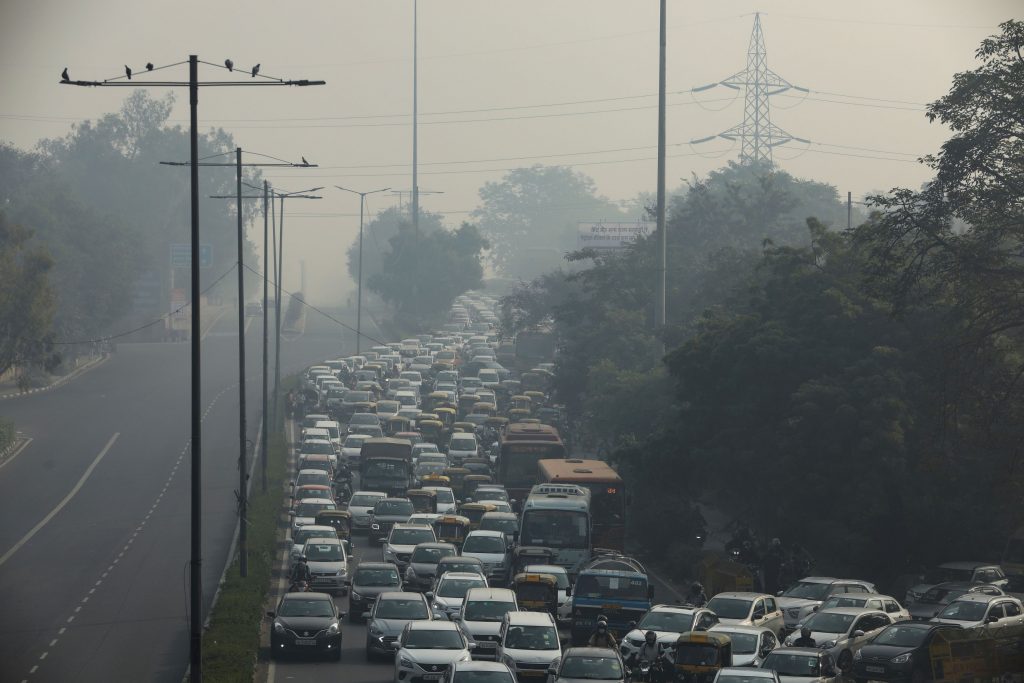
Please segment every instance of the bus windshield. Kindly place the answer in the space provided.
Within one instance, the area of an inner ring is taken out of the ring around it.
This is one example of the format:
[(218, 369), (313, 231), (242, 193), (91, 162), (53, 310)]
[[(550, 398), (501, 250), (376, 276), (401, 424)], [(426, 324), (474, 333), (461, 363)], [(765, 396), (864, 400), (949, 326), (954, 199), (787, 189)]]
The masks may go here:
[(500, 473), (499, 479), (507, 486), (514, 486), (531, 485), (537, 481), (537, 462), (542, 459), (564, 458), (565, 450), (561, 443), (507, 442), (502, 447), (499, 461)]
[(521, 544), (557, 548), (589, 548), (589, 519), (586, 512), (573, 510), (531, 509), (523, 514)]

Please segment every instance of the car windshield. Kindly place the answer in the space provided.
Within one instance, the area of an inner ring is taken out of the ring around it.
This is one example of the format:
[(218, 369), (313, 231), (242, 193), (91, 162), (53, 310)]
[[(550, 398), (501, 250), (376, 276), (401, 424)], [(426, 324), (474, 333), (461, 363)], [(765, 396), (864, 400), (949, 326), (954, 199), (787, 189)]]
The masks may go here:
[(500, 489), (480, 488), (477, 489), (476, 494), (477, 499), (481, 501), (500, 501), (509, 502), (509, 497), (507, 491)]
[(403, 598), (379, 599), (375, 616), (376, 618), (385, 619), (424, 619), (428, 618), (427, 606), (421, 598), (409, 599)]
[(936, 604), (946, 604), (956, 597), (966, 593), (961, 589), (952, 589), (938, 586), (930, 589), (923, 594), (918, 600), (919, 603)]
[(334, 447), (329, 441), (310, 440), (303, 443), (301, 450), (302, 454), (324, 454), (329, 455), (334, 453)]
[(400, 584), (400, 578), (396, 569), (392, 568), (381, 569), (371, 568), (359, 568), (356, 573), (353, 582), (358, 585), (371, 587), (394, 586)]
[(317, 543), (313, 544), (307, 543), (305, 547), (304, 553), (309, 561), (324, 562), (339, 562), (345, 559), (344, 552), (340, 544), (327, 544)]
[(516, 606), (513, 602), (482, 600), (475, 600), (466, 603), (463, 612), (463, 617), (466, 621), (499, 622), (504, 618), (505, 614), (511, 611), (516, 611)]
[(829, 609), (839, 607), (863, 607), (867, 601), (867, 597), (860, 597), (845, 595), (834, 595), (827, 600), (822, 604), (820, 610)]
[(556, 548), (589, 548), (589, 529), (590, 521), (587, 513), (575, 510), (531, 509), (524, 512), (522, 544)]
[(693, 619), (693, 614), (684, 612), (672, 611), (650, 611), (643, 617), (637, 626), (637, 628), (644, 631), (649, 630), (681, 633), (687, 631), (691, 630)]
[(730, 638), (732, 645), (732, 652), (735, 654), (753, 654), (757, 648), (759, 638), (757, 634), (748, 633), (724, 632)]
[(366, 441), (366, 437), (360, 436), (349, 436), (345, 441), (343, 447), (346, 448), (360, 448), (365, 441)]
[(820, 676), (820, 667), (818, 655), (790, 654), (782, 650), (776, 650), (769, 654), (763, 663), (761, 668), (774, 670), (781, 675), (803, 677)]
[(970, 581), (973, 576), (973, 570), (968, 568), (935, 567), (926, 574), (926, 583), (936, 584), (947, 582), (963, 582)]
[(602, 680), (621, 680), (623, 676), (622, 668), (618, 658), (606, 656), (586, 656), (574, 655), (563, 660), (559, 675), (561, 677), (575, 679)]
[(374, 516), (393, 515), (412, 515), (415, 511), (411, 502), (405, 499), (400, 501), (381, 501), (374, 507)]
[(393, 545), (415, 545), (424, 542), (434, 541), (435, 537), (431, 529), (425, 528), (423, 529), (393, 529), (389, 543)]
[(382, 498), (379, 496), (375, 496), (364, 494), (357, 494), (352, 496), (349, 502), (349, 507), (372, 507)]
[(313, 538), (336, 538), (336, 532), (332, 531), (307, 529), (300, 529), (294, 532), (293, 537), (294, 544), (299, 545), (303, 545)]
[(714, 612), (719, 618), (726, 619), (736, 619), (740, 620), (745, 619), (749, 616), (752, 601), (747, 599), (731, 598), (716, 596), (709, 601), (707, 607)]
[(559, 641), (557, 631), (552, 626), (510, 626), (506, 635), (504, 646), (509, 649), (532, 650), (559, 650)]
[(498, 537), (477, 535), (471, 535), (464, 541), (463, 552), (478, 553), (501, 554), (505, 552), (505, 545), (503, 539)]
[(415, 469), (416, 476), (421, 477), (431, 474), (442, 474), (447, 465), (441, 462), (420, 462)]
[(855, 615), (823, 612), (817, 612), (803, 625), (809, 628), (814, 632), (838, 634), (846, 633), (855, 618)]
[(437, 490), (437, 499), (438, 503), (449, 504), (454, 503), (455, 501), (453, 493), (451, 490)]
[(315, 517), (317, 513), (323, 510), (331, 510), (336, 508), (335, 504), (331, 502), (300, 502), (296, 509), (296, 517)]
[(940, 618), (961, 621), (979, 621), (983, 619), (987, 608), (988, 603), (962, 600), (955, 600), (948, 605), (938, 616)]
[(416, 548), (411, 557), (410, 561), (414, 563), (435, 564), (444, 557), (455, 554), (453, 550), (435, 547), (423, 547)]
[(436, 593), (439, 597), (450, 598), (464, 598), (466, 593), (470, 588), (479, 587), (486, 587), (486, 581), (481, 577), (475, 578), (450, 578), (442, 580), (438, 588)]
[(473, 438), (461, 438), (457, 439), (453, 438), (450, 445), (450, 450), (467, 451), (475, 450), (476, 446), (476, 440)]
[(331, 617), (335, 616), (334, 607), (333, 603), (330, 599), (314, 598), (287, 598), (280, 604), (277, 615), (284, 617)]
[(407, 649), (462, 649), (466, 646), (460, 634), (454, 630), (427, 630), (411, 630), (407, 632), (403, 647)]
[(307, 484), (315, 484), (327, 486), (330, 486), (331, 482), (330, 477), (324, 472), (319, 470), (315, 472), (307, 472), (300, 474), (296, 481), (297, 486), (301, 486)]
[(923, 643), (929, 632), (928, 629), (920, 628), (916, 628), (895, 624), (886, 628), (875, 637), (872, 643), (878, 645), (885, 645), (897, 647), (918, 647)]
[[(348, 391), (345, 397), (345, 401), (350, 403), (361, 402), (368, 402), (370, 399), (370, 393), (367, 391)], [(365, 417), (359, 414), (351, 416), (354, 418), (359, 417), (359, 420), (350, 419), (350, 424), (376, 424), (376, 422), (368, 422), (364, 421)]]
[(812, 600), (823, 600), (829, 592), (830, 584), (809, 582), (799, 582), (783, 593), (783, 597), (788, 597)]

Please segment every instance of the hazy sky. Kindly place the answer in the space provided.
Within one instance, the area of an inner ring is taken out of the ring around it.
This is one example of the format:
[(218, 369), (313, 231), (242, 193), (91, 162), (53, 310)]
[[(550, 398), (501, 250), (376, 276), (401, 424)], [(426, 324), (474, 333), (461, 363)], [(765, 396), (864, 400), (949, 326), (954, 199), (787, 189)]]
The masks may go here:
[[(147, 61), (161, 65), (183, 60), (191, 53), (216, 64), (229, 57), (242, 69), (258, 62), (269, 76), (326, 79), (324, 88), (210, 88), (200, 94), (200, 126), (227, 128), (245, 149), (296, 159), (302, 154), (322, 168), (271, 173), (268, 177), (284, 191), (341, 184), (358, 190), (410, 188), (413, 0), (315, 0), (302, 3), (90, 0), (3, 0), (0, 4), (0, 138), (29, 149), (41, 138), (66, 134), (72, 122), (118, 110), (126, 90), (61, 88), (58, 73), (67, 65), (73, 78), (100, 79), (120, 75), (126, 62), (140, 72)], [(738, 155), (738, 146), (721, 139), (695, 148), (688, 141), (722, 131), (742, 121), (743, 95), (721, 87), (694, 95), (689, 90), (743, 70), (755, 11), (761, 12), (770, 68), (811, 94), (787, 93), (772, 99), (773, 123), (814, 143), (777, 151), (776, 161), (793, 175), (832, 183), (844, 196), (902, 185), (917, 186), (930, 175), (913, 159), (937, 149), (948, 133), (924, 118), (923, 105), (947, 92), (952, 74), (975, 67), (974, 49), (1001, 21), (1021, 16), (1022, 0), (720, 0), (713, 2), (668, 0), (668, 187), (693, 174), (703, 175)], [(478, 204), (478, 187), (515, 167), (536, 163), (570, 165), (594, 178), (601, 194), (619, 201), (656, 188), (658, 0), (419, 0), (420, 189), (444, 193), (423, 196), (420, 204), (456, 225)], [(315, 301), (352, 286), (344, 272), (344, 251), (358, 230), (358, 198), (331, 188), (322, 201), (289, 204), (285, 251), (297, 260), (286, 264), (286, 288), (298, 286), (297, 259), (306, 259)], [(187, 123), (187, 93), (179, 91), (174, 120)], [(371, 212), (398, 201), (387, 193), (368, 199)], [(200, 70), (201, 77), (222, 77), (223, 70)], [(188, 78), (185, 64), (175, 77)]]

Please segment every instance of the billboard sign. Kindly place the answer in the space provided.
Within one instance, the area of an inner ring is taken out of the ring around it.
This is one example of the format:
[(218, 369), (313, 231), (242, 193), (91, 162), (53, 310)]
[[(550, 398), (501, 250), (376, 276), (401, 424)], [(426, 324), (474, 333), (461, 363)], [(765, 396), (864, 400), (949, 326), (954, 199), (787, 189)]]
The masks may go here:
[[(170, 244), (170, 264), (172, 268), (188, 269), (191, 265), (191, 246), (188, 244)], [(200, 262), (200, 268), (210, 268), (212, 265), (212, 246), (208, 244), (199, 244)]]
[(631, 222), (609, 222), (603, 221), (578, 223), (578, 240), (577, 245), (579, 249), (620, 249), (628, 246), (638, 239), (649, 235), (653, 230), (651, 224), (645, 221), (638, 220)]

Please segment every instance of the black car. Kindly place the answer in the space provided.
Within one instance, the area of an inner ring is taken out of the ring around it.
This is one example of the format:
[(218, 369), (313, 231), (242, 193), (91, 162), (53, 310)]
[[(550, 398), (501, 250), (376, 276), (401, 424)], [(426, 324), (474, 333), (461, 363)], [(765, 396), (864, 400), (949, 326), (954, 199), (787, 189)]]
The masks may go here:
[(916, 621), (902, 621), (888, 626), (857, 652), (853, 660), (853, 678), (859, 683), (870, 680), (893, 681), (929, 680), (933, 678), (928, 650), (936, 632), (946, 629), (960, 629), (952, 624), (938, 624)]
[(344, 614), (338, 610), (331, 596), (325, 593), (309, 592), (285, 593), (279, 603), (276, 611), (268, 612), (267, 616), (273, 619), (271, 631), (271, 656), (275, 657), (288, 652), (327, 654), (338, 661), (341, 657), (342, 634), (340, 621)]
[(1003, 595), (1004, 591), (995, 585), (976, 582), (944, 582), (936, 585), (929, 589), (907, 608), (914, 620), (927, 621), (935, 617), (952, 601), (967, 593), (980, 593), (990, 595)]
[(385, 562), (362, 562), (357, 567), (350, 582), (349, 603), (349, 622), (356, 622), (364, 612), (368, 611), (380, 593), (387, 591), (394, 591), (401, 590), (402, 582), (398, 570), (394, 564)]

